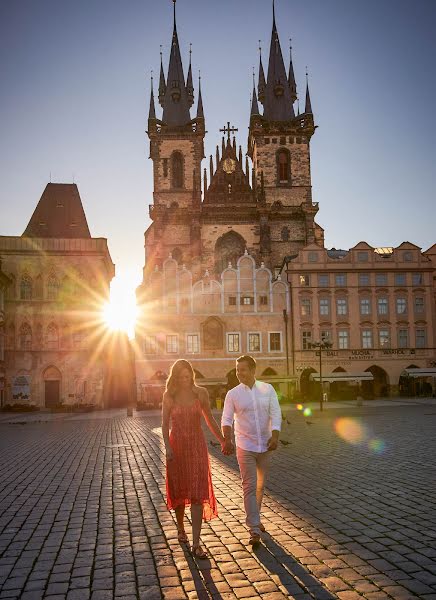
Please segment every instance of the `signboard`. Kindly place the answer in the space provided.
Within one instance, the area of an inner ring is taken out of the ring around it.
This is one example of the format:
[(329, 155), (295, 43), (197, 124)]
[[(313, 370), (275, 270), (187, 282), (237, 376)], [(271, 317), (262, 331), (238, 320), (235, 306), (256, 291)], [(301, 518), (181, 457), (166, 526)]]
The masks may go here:
[(23, 402), (28, 402), (30, 399), (30, 378), (26, 376), (22, 375), (14, 378), (12, 384), (12, 399), (18, 403)]

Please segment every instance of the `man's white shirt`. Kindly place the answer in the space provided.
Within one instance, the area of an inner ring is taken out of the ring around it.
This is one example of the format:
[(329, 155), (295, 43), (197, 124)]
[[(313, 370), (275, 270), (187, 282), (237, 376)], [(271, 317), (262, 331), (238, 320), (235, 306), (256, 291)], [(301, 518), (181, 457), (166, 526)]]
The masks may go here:
[(270, 384), (256, 380), (252, 388), (241, 383), (227, 393), (225, 400), (221, 423), (222, 426), (232, 426), (234, 420), (236, 445), (241, 449), (256, 452), (266, 452), (268, 441), (271, 436), (271, 430), (281, 430), (281, 411), (276, 392)]

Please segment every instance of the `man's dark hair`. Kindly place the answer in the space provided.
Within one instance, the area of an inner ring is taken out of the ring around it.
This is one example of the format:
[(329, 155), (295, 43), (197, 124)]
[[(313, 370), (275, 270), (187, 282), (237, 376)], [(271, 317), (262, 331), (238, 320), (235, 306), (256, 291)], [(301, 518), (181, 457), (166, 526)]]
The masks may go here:
[(248, 355), (243, 355), (236, 359), (237, 364), (238, 363), (243, 362), (247, 363), (250, 369), (250, 370), (255, 371), (256, 369), (256, 362), (254, 358), (252, 356)]

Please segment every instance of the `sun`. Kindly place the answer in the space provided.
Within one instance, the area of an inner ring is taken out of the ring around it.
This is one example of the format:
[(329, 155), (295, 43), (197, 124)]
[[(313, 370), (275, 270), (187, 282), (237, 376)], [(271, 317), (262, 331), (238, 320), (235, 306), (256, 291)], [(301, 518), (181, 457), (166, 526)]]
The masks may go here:
[(126, 332), (130, 339), (134, 337), (135, 326), (138, 315), (138, 308), (136, 304), (135, 289), (137, 282), (132, 280), (132, 277), (126, 276), (118, 276), (111, 282), (110, 301), (103, 306), (103, 319), (109, 330), (116, 331)]

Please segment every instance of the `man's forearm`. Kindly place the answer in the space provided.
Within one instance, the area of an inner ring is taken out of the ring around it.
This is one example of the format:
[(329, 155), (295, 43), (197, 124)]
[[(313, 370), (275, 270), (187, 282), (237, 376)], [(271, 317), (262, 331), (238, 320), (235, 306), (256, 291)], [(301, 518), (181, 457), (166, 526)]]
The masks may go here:
[(224, 437), (226, 441), (229, 440), (231, 440), (232, 432), (232, 427), (230, 426), (224, 426), (226, 425), (222, 426), (222, 432)]
[(279, 438), (280, 431), (278, 430), (272, 430), (272, 439), (277, 441)]

